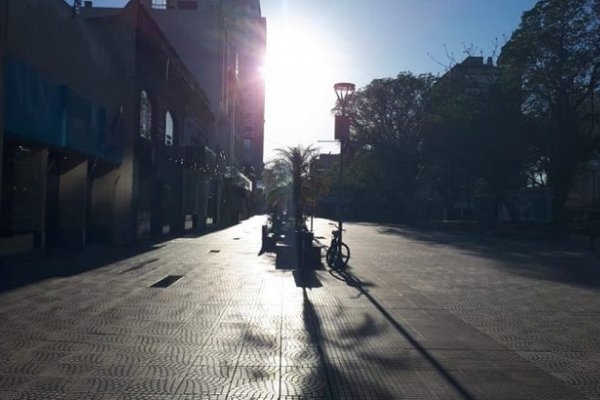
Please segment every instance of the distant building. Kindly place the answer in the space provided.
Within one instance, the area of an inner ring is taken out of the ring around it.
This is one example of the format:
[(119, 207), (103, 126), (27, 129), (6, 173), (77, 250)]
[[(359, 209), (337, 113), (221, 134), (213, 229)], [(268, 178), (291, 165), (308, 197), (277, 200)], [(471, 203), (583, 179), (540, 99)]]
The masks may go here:
[(145, 6), (169, 39), (184, 62), (207, 93), (211, 109), (217, 118), (210, 145), (216, 147), (218, 153), (224, 155), (228, 167), (222, 191), (223, 217), (230, 222), (234, 222), (252, 212), (253, 203), (251, 194), (262, 174), (263, 166), (265, 86), (261, 72), (266, 46), (266, 22), (261, 13), (259, 0), (211, 0), (171, 1), (143, 0)]
[(492, 57), (488, 57), (484, 63), (484, 57), (478, 56), (467, 56), (462, 62), (455, 65), (440, 78), (440, 81), (453, 80), (461, 84), (466, 94), (475, 96), (485, 93), (496, 81), (498, 77), (498, 68), (494, 65)]
[[(119, 59), (125, 60), (126, 75), (134, 79), (126, 88), (124, 103), (131, 102), (130, 113), (124, 112), (121, 116), (123, 125), (132, 129), (125, 132), (124, 160), (116, 171), (126, 183), (124, 188), (116, 193), (126, 198), (120, 200), (116, 211), (123, 214), (122, 221), (132, 221), (134, 233), (133, 237), (138, 240), (191, 229), (202, 230), (211, 211), (208, 206), (210, 180), (220, 176), (214, 154), (208, 146), (210, 128), (214, 121), (205, 93), (141, 2), (133, 0), (113, 15), (93, 15), (82, 10), (82, 14), (87, 22), (101, 32), (112, 48), (119, 52)], [(119, 241), (129, 241), (132, 235), (120, 229), (119, 234), (123, 236)]]

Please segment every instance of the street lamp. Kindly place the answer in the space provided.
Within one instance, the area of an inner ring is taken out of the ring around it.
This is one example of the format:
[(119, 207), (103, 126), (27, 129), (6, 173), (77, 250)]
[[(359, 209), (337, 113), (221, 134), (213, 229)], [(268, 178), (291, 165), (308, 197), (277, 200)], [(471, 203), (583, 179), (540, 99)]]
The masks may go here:
[(339, 181), (338, 216), (338, 223), (339, 239), (340, 247), (342, 242), (343, 222), (342, 214), (343, 194), (343, 171), (343, 157), (345, 144), (349, 138), (349, 119), (346, 113), (346, 107), (355, 90), (355, 85), (347, 82), (342, 82), (334, 84), (334, 89), (338, 100), (338, 104), (341, 108), (339, 114), (335, 116), (335, 139), (340, 140), (340, 166)]
[(344, 114), (347, 104), (350, 98), (353, 94), (355, 90), (355, 85), (351, 83), (345, 82), (342, 82), (334, 84), (334, 89), (336, 93), (339, 102), (342, 107), (342, 114)]
[(594, 249), (594, 224), (595, 220), (596, 198), (596, 174), (600, 167), (600, 160), (593, 159), (595, 160), (589, 160), (587, 164), (588, 169), (591, 173), (592, 177), (591, 194), (591, 211), (589, 215), (590, 221), (590, 248)]
[(593, 136), (595, 133), (595, 121), (596, 117), (595, 114), (594, 101), (596, 96), (595, 83), (596, 76), (596, 71), (600, 66), (600, 56), (595, 56), (592, 61), (592, 69), (593, 67), (590, 85), (591, 87), (591, 96), (590, 100), (591, 118), (591, 135)]
[(343, 82), (334, 84), (334, 88), (341, 110), (335, 118), (335, 139), (340, 141), (341, 147), (348, 140), (349, 132), (349, 119), (346, 113), (346, 107), (355, 90), (355, 85), (351, 83)]
[(596, 205), (596, 174), (597, 172), (600, 168), (600, 160), (589, 160), (587, 164), (588, 170), (590, 170), (592, 174), (592, 186), (591, 201), (592, 209), (594, 209)]

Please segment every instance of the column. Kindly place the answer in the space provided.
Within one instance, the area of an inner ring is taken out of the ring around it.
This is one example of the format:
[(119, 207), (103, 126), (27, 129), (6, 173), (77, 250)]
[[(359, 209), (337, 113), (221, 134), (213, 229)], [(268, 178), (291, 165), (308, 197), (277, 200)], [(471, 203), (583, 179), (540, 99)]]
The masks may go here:
[(88, 187), (88, 161), (73, 160), (66, 158), (61, 163), (61, 172), (59, 180), (59, 209), (58, 232), (58, 246), (79, 248), (84, 246), (86, 242), (86, 226)]

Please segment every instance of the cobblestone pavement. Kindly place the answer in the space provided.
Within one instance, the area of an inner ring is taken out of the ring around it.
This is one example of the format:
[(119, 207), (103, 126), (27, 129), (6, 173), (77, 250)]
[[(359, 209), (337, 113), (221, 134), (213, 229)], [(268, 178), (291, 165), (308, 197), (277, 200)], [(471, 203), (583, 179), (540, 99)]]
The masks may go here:
[[(348, 224), (345, 240), (351, 247), (352, 257), (348, 274), (340, 275), (323, 270), (304, 274), (276, 268), (273, 255), (259, 255), (261, 217), (255, 217), (231, 228), (204, 236), (175, 239), (101, 267), (69, 276), (53, 277), (0, 294), (0, 399), (507, 399), (600, 399), (600, 285), (598, 256), (558, 243), (515, 242), (501, 239), (420, 232), (408, 229), (367, 224)], [(327, 236), (331, 229), (323, 219), (315, 222), (316, 235)], [(151, 287), (167, 276), (182, 276), (167, 287)]]

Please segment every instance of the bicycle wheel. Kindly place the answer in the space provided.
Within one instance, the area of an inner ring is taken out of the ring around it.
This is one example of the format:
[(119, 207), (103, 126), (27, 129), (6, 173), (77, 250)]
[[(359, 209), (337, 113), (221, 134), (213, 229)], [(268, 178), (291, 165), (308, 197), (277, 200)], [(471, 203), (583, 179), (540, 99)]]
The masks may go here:
[(336, 270), (343, 270), (346, 266), (349, 260), (350, 256), (350, 252), (349, 248), (345, 243), (341, 243), (341, 252), (338, 251), (338, 246), (331, 246), (328, 250), (326, 256), (326, 260), (329, 267)]

